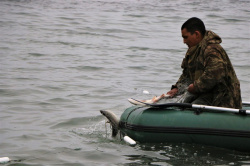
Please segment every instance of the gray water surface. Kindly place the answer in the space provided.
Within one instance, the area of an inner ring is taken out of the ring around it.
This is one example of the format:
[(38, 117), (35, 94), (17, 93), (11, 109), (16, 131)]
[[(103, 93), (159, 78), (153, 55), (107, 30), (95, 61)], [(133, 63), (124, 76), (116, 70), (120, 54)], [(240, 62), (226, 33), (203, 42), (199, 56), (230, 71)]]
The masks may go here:
[[(139, 144), (134, 147), (129, 146), (118, 138), (111, 138), (109, 125), (105, 125), (105, 119), (98, 110), (109, 109), (119, 116), (123, 110), (131, 105), (126, 99), (131, 97), (140, 98), (147, 98), (167, 92), (176, 81), (181, 73), (181, 63), (187, 49), (182, 40), (180, 28), (184, 21), (193, 16), (199, 17), (205, 22), (207, 29), (212, 30), (221, 36), (223, 40), (222, 45), (229, 55), (241, 84), (242, 95), (243, 101), (250, 101), (250, 62), (249, 58), (250, 46), (250, 2), (242, 0), (237, 1), (229, 0), (212, 0), (205, 3), (199, 0), (156, 0), (152, 1), (142, 0), (51, 0), (0, 0), (0, 134), (0, 157), (9, 156), (13, 161), (5, 165), (49, 166), (60, 165), (68, 166), (99, 165), (250, 165), (250, 154), (200, 145), (174, 144), (169, 143), (161, 144)], [(141, 92), (147, 90), (151, 93), (147, 96)]]

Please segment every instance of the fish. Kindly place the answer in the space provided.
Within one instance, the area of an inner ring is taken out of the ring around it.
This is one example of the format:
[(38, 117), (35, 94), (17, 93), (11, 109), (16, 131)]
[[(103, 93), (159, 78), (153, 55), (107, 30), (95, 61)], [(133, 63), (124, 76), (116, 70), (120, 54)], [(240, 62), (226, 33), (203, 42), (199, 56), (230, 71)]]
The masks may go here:
[(120, 120), (112, 111), (108, 110), (100, 110), (101, 114), (105, 116), (107, 118), (111, 125), (112, 131), (112, 137), (114, 137), (118, 134), (119, 130), (119, 124)]
[[(112, 131), (112, 137), (116, 137), (116, 136), (118, 133), (120, 129), (119, 128), (119, 124), (120, 120), (112, 111), (108, 110), (100, 110), (101, 114), (105, 116), (109, 121), (111, 125)], [(136, 141), (129, 137), (130, 136), (125, 135), (123, 138), (123, 140), (127, 143), (132, 146), (135, 146), (136, 145)]]
[(145, 100), (138, 100), (142, 102), (139, 102), (131, 98), (128, 99), (129, 102), (135, 105), (140, 105), (144, 106), (147, 105), (143, 103), (153, 104), (156, 103), (165, 98), (169, 98), (171, 96), (167, 94), (163, 94), (159, 96), (155, 96), (151, 99)]

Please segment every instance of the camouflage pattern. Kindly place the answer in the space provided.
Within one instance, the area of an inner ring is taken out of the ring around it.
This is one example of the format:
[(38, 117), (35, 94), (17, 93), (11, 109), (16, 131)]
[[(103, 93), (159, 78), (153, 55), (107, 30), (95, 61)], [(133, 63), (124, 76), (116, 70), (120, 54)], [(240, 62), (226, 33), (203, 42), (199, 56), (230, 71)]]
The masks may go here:
[(183, 68), (183, 72), (176, 84), (172, 86), (181, 89), (182, 84), (188, 82), (194, 83), (194, 87), (197, 95), (200, 96), (211, 98), (211, 105), (216, 106), (235, 108), (241, 108), (242, 106), (240, 84), (238, 80), (233, 67), (227, 54), (220, 44), (222, 41), (218, 35), (211, 31), (207, 31), (204, 37), (201, 42), (197, 45), (189, 48), (183, 61), (181, 67)]

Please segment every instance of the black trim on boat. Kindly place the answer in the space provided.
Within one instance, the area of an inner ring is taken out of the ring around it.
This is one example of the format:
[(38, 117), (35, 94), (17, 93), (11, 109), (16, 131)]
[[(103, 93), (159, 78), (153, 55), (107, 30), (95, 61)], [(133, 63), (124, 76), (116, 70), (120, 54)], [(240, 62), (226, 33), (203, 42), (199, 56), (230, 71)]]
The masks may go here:
[(174, 127), (148, 126), (135, 125), (126, 123), (120, 121), (119, 127), (135, 131), (143, 132), (162, 133), (168, 133), (187, 134), (192, 134), (209, 135), (226, 136), (237, 137), (241, 137), (250, 138), (250, 131), (236, 130), (221, 129), (203, 128), (182, 127)]
[(246, 115), (247, 115), (246, 112), (246, 110), (240, 109), (239, 112), (239, 114)]

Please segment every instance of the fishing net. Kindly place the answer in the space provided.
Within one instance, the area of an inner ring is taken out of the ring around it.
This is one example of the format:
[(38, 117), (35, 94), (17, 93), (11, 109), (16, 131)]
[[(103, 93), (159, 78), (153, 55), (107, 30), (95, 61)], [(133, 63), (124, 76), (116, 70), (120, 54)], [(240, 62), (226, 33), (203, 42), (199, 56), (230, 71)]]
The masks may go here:
[(178, 89), (178, 92), (176, 96), (172, 98), (164, 98), (158, 101), (157, 104), (168, 103), (190, 103), (195, 100), (198, 96), (190, 93), (187, 90), (189, 85), (193, 83), (191, 80), (187, 79), (182, 79), (184, 80), (180, 81), (176, 84)]

